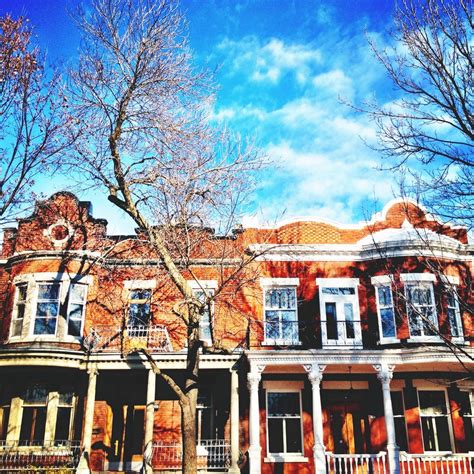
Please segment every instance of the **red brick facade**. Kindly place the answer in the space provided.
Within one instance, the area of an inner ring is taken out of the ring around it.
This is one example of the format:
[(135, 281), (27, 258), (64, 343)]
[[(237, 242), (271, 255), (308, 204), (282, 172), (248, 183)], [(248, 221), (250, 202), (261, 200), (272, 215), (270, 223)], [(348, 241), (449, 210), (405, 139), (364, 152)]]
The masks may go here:
[[(276, 473), (337, 471), (337, 464), (346, 454), (381, 471), (379, 453), (388, 451), (387, 463), (410, 463), (413, 455), (440, 452), (465, 453), (472, 449), (474, 343), (472, 278), (474, 250), (464, 229), (442, 224), (412, 201), (393, 201), (365, 224), (348, 226), (318, 221), (291, 222), (274, 228), (245, 228), (226, 238), (215, 236), (208, 230), (208, 244), (191, 249), (192, 270), (182, 270), (186, 279), (213, 289), (225, 285), (212, 303), (210, 325), (216, 352), (206, 342), (202, 350), (199, 417), (200, 468), (207, 470)], [(4, 229), (0, 278), (0, 444), (60, 444), (58, 434), (87, 448), (87, 394), (94, 396), (88, 463), (93, 471), (137, 469), (144, 463), (148, 365), (126, 348), (147, 346), (159, 366), (179, 380), (186, 361), (186, 328), (172, 310), (181, 297), (154, 252), (140, 236), (107, 236), (107, 221), (91, 216), (91, 206), (68, 193), (59, 193), (38, 204), (32, 216), (19, 220), (17, 228)], [(151, 464), (157, 472), (179, 468), (180, 407), (172, 391), (159, 376), (156, 382)], [(403, 452), (400, 456), (391, 444), (384, 379), (390, 385), (396, 442)], [(147, 311), (146, 329), (130, 324), (132, 306)], [(244, 270), (234, 273), (244, 255), (256, 257)], [(258, 438), (250, 434), (257, 419)], [(323, 408), (318, 412), (314, 397), (319, 397)], [(237, 419), (231, 415), (238, 404)], [(252, 399), (251, 388), (259, 394)]]

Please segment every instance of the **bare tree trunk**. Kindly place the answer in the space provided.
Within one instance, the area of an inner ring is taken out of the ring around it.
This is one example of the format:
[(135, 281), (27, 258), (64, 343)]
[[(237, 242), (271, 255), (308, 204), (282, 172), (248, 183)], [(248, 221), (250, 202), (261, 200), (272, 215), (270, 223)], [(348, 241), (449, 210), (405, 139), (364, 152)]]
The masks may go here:
[(182, 404), (181, 415), (183, 457), (182, 472), (185, 474), (193, 474), (197, 472), (197, 453), (196, 446), (197, 436), (195, 412), (196, 414), (197, 396), (197, 389), (193, 389), (187, 397), (188, 401), (186, 405)]

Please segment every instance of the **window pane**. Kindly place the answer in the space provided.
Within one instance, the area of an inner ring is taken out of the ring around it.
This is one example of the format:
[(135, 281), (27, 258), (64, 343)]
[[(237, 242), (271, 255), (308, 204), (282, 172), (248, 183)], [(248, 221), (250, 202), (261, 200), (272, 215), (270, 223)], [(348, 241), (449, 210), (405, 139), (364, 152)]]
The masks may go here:
[(337, 340), (338, 338), (337, 324), (336, 307), (336, 303), (325, 303), (326, 315), (327, 337), (327, 339)]
[(382, 326), (383, 337), (396, 337), (396, 326), (395, 328), (393, 309), (391, 308), (380, 309), (380, 314)]
[(132, 290), (130, 293), (130, 299), (133, 300), (149, 300), (151, 295), (151, 291), (150, 290), (136, 289), (137, 290)]
[(43, 386), (35, 385), (37, 386), (32, 386), (27, 388), (24, 393), (22, 398), (23, 398), (24, 403), (32, 404), (35, 403), (35, 404), (46, 403), (48, 394), (48, 390)]
[(80, 320), (70, 319), (68, 322), (68, 335), (79, 337), (81, 336), (81, 329), (82, 321)]
[(400, 391), (394, 391), (392, 392), (391, 393), (392, 404), (393, 414), (396, 415), (404, 415), (403, 399), (402, 392)]
[(56, 426), (55, 435), (55, 440), (69, 440), (71, 415), (72, 411), (71, 407), (59, 407), (57, 414)]
[(445, 451), (450, 451), (451, 449), (450, 438), (449, 433), (448, 420), (446, 416), (442, 417), (436, 417), (435, 419), (437, 436), (438, 440), (438, 450)]
[(34, 334), (37, 335), (54, 335), (56, 331), (56, 319), (49, 319), (37, 318), (35, 321), (34, 330)]
[(268, 416), (300, 416), (299, 392), (282, 393), (270, 392), (268, 395)]
[(283, 447), (283, 419), (276, 418), (268, 418), (268, 429), (269, 451), (271, 453), (282, 453), (284, 448)]
[(462, 336), (462, 332), (458, 321), (458, 317), (457, 313), (456, 308), (448, 308), (447, 313), (448, 311), (448, 318), (451, 330), (451, 335), (454, 337), (458, 337)]
[(302, 453), (301, 438), (301, 422), (300, 418), (292, 418), (290, 419), (285, 419), (286, 429), (286, 452), (291, 453)]
[(265, 295), (265, 302), (266, 308), (275, 309), (296, 309), (296, 293), (295, 288), (280, 288), (276, 289), (272, 289), (266, 290)]
[(279, 339), (279, 319), (277, 311), (266, 311), (265, 314), (266, 321), (265, 322), (265, 339)]
[(83, 304), (70, 304), (69, 307), (69, 319), (71, 319), (82, 320), (83, 308), (84, 308)]
[(57, 300), (59, 297), (60, 284), (58, 283), (54, 283), (52, 284), (39, 284), (38, 287), (38, 298), (42, 300)]
[(445, 394), (443, 391), (419, 391), (420, 410), (422, 415), (441, 415), (447, 413)]
[[(15, 319), (12, 324), (12, 336), (19, 336), (22, 334), (23, 322), (23, 317), (20, 319)], [(24, 311), (24, 306), (23, 308), (23, 313)]]
[(391, 290), (390, 287), (386, 286), (381, 286), (377, 287), (379, 302), (380, 306), (392, 306)]
[(44, 439), (46, 418), (46, 407), (27, 407), (23, 407), (23, 411), (20, 434), (20, 441), (43, 441)]
[(37, 308), (37, 312), (36, 316), (42, 318), (56, 318), (56, 317), (58, 313), (58, 306), (59, 306), (57, 302), (54, 302), (50, 303), (38, 303)]
[(148, 325), (150, 314), (150, 305), (147, 303), (134, 303), (129, 305), (129, 320), (128, 325), (133, 326)]
[(395, 417), (394, 420), (396, 436), (396, 441), (401, 451), (408, 451), (407, 433), (406, 432), (405, 417)]
[(71, 284), (70, 288), (69, 293), (70, 300), (74, 302), (81, 303), (84, 301), (85, 293), (86, 286), (83, 284)]
[(346, 335), (348, 339), (354, 339), (355, 337), (354, 322), (353, 307), (352, 303), (345, 303), (344, 306), (344, 311), (346, 326)]

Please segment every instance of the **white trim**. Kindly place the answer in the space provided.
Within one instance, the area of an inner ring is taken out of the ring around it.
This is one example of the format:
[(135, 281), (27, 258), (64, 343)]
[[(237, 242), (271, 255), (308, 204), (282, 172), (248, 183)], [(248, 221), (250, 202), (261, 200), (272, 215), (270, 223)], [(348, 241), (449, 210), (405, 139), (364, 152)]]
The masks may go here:
[(439, 277), (440, 281), (444, 284), (459, 286), (460, 282), (460, 280), (459, 276), (454, 276), (450, 275), (440, 274)]
[(138, 289), (155, 289), (157, 284), (156, 280), (154, 279), (152, 280), (126, 280), (123, 282), (124, 288), (127, 290)]
[(304, 381), (293, 381), (271, 380), (264, 380), (262, 383), (262, 388), (265, 390), (269, 390), (273, 392), (296, 392), (301, 391), (304, 387)]
[(188, 285), (194, 290), (216, 289), (217, 289), (218, 285), (218, 284), (217, 280), (187, 280)]
[(87, 284), (92, 284), (93, 280), (93, 275), (82, 275), (74, 273), (58, 272), (36, 272), (34, 273), (24, 273), (16, 276), (13, 280), (14, 284), (33, 281), (31, 282), (55, 281), (60, 282), (65, 281), (69, 281)]
[(371, 277), (371, 284), (374, 286), (383, 286), (390, 285), (393, 283), (394, 279), (393, 280), (393, 275), (378, 275), (380, 276), (375, 276)]
[(263, 278), (263, 277), (259, 279), (261, 287), (265, 288), (278, 287), (298, 287), (300, 282), (299, 278)]
[(346, 287), (356, 287), (360, 285), (360, 278), (347, 278), (343, 277), (341, 278), (316, 278), (316, 284), (321, 287), (339, 287), (337, 288)]
[(435, 282), (436, 280), (436, 275), (431, 273), (403, 273), (401, 274), (400, 275), (400, 280), (405, 283), (406, 282)]
[(310, 462), (308, 458), (302, 455), (297, 455), (299, 454), (294, 455), (290, 453), (280, 454), (281, 455), (271, 454), (264, 458), (264, 463), (305, 463)]

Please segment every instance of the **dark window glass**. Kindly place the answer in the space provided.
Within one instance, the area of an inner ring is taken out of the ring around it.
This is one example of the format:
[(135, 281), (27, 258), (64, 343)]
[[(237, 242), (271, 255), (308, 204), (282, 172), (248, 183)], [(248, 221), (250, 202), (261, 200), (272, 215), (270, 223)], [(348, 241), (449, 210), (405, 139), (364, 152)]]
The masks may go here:
[(279, 418), (269, 418), (268, 423), (269, 453), (282, 453), (284, 449), (283, 446), (283, 419)]
[(72, 411), (71, 407), (58, 407), (57, 420), (56, 418), (55, 441), (62, 440), (69, 440), (70, 429), (71, 415)]
[(24, 406), (23, 411), (20, 434), (20, 442), (23, 441), (27, 442), (29, 441), (42, 442), (44, 439), (46, 419), (46, 407)]
[(346, 329), (346, 335), (347, 339), (354, 339), (355, 337), (354, 321), (353, 310), (353, 305), (350, 303), (345, 303), (344, 306), (344, 310)]
[(327, 339), (336, 340), (338, 339), (337, 321), (336, 308), (336, 304), (331, 302), (329, 303), (325, 303), (326, 315), (327, 335)]

